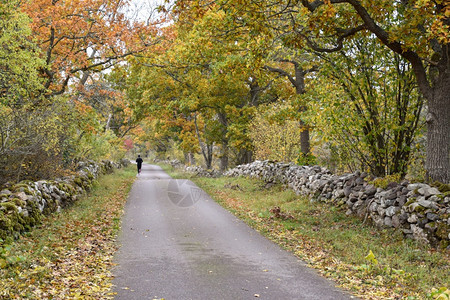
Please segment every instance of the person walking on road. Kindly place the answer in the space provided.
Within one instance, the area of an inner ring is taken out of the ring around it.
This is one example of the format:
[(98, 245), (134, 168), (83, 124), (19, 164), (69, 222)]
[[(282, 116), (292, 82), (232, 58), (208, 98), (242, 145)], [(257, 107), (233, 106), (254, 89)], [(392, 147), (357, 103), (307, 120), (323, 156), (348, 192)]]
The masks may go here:
[(141, 157), (140, 156), (139, 154), (137, 160), (136, 158), (137, 167), (138, 175), (141, 171), (143, 161)]

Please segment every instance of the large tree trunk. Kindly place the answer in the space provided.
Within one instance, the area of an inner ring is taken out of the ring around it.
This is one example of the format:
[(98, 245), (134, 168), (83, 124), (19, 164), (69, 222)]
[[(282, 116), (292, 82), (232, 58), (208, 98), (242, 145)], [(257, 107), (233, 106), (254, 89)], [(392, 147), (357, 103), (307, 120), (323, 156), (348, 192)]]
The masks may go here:
[(241, 149), (238, 154), (237, 165), (238, 163), (238, 165), (251, 163), (253, 160), (253, 153), (251, 150), (245, 149)]
[[(426, 167), (428, 180), (436, 180), (446, 183), (450, 182), (450, 92), (450, 44), (444, 39), (439, 42), (437, 38), (433, 38), (428, 45), (436, 53), (427, 59), (426, 67), (424, 58), (407, 45), (408, 36), (396, 39), (372, 17), (362, 1), (333, 1), (334, 5), (346, 2), (351, 5), (365, 24), (349, 30), (342, 30), (338, 38), (339, 44), (333, 49), (326, 49), (318, 47), (313, 43), (308, 43), (314, 50), (322, 52), (332, 52), (339, 51), (342, 47), (342, 41), (356, 33), (362, 30), (368, 30), (375, 34), (381, 42), (393, 51), (399, 54), (410, 62), (414, 70), (417, 82), (421, 91), (428, 103), (427, 123), (428, 127), (427, 136), (427, 152)], [(330, 1), (313, 1), (301, 0), (302, 5), (312, 12), (324, 5), (330, 5)], [(450, 19), (443, 14), (445, 7), (444, 1), (436, 1), (434, 6), (436, 14), (443, 16), (443, 25), (450, 26)], [(410, 1), (402, 1), (404, 5), (408, 5)], [(406, 15), (399, 14), (400, 19)], [(417, 25), (418, 30), (424, 29)]]
[(219, 114), (218, 112), (218, 117), (219, 121), (223, 127), (222, 132), (222, 136), (221, 141), (222, 139), (221, 148), (222, 148), (220, 160), (220, 171), (224, 171), (228, 168), (229, 154), (229, 144), (228, 146), (229, 141), (227, 137), (226, 138), (228, 127), (228, 122), (226, 114), (222, 112), (220, 112)]
[(310, 150), (310, 138), (309, 127), (302, 121), (300, 121), (300, 125), (302, 132), (301, 130), (300, 137), (300, 142), (301, 152), (305, 157), (309, 154)]
[(426, 164), (427, 176), (429, 180), (438, 181), (445, 183), (450, 183), (450, 74), (448, 69), (447, 72), (442, 72), (435, 84), (431, 98), (428, 101), (427, 128), (427, 153)]
[(212, 168), (213, 150), (213, 144), (207, 144), (205, 145), (206, 149), (205, 162), (206, 167), (208, 170)]
[[(194, 120), (195, 128), (201, 152), (204, 158), (206, 167), (206, 168), (211, 170), (212, 166), (213, 146), (214, 143), (207, 140), (207, 138), (205, 142), (202, 141), (199, 129), (197, 124), (197, 120), (195, 115)], [(205, 132), (206, 130), (206, 124), (205, 126)]]
[[(310, 153), (310, 141), (309, 126), (301, 119), (299, 123), (301, 128), (300, 139), (301, 152), (306, 158)], [(296, 89), (296, 94), (299, 95), (306, 93), (305, 86), (305, 76), (307, 73), (301, 68), (299, 64), (295, 64), (295, 74), (296, 76), (294, 85)], [(306, 106), (302, 105), (299, 112), (304, 112), (307, 110)]]
[(228, 169), (229, 153), (228, 140), (222, 142), (222, 151), (220, 159), (220, 171), (223, 172), (227, 170)]
[[(287, 77), (295, 89), (297, 96), (306, 93), (305, 81), (305, 77), (308, 73), (316, 70), (316, 68), (314, 67), (308, 70), (304, 70), (298, 62), (294, 60), (281, 59), (280, 62), (289, 63), (293, 64), (295, 70), (295, 77), (288, 72), (282, 69), (268, 66), (264, 66), (267, 70), (281, 74), (283, 76)], [(299, 125), (301, 130), (300, 139), (301, 148), (301, 152), (306, 158), (310, 153), (310, 136), (309, 134), (310, 128), (304, 121), (300, 120)], [(308, 109), (303, 105), (299, 108), (299, 112), (304, 112)]]

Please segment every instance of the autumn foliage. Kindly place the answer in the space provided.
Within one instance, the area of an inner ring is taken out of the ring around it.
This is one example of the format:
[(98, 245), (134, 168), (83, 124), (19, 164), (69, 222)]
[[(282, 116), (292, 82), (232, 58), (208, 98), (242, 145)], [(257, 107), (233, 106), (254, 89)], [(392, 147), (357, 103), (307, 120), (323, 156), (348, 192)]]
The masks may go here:
[(55, 93), (60, 93), (64, 92), (71, 79), (80, 80), (84, 84), (86, 72), (98, 72), (110, 67), (129, 55), (139, 53), (155, 42), (153, 27), (129, 20), (122, 11), (130, 1), (79, 0), (69, 1), (53, 1), (40, 0), (36, 1), (25, 1), (20, 8), (32, 19), (30, 26), (33, 32), (33, 38), (42, 50), (46, 65), (42, 72), (46, 79), (45, 86)]
[[(261, 104), (287, 105), (292, 109), (279, 117), (279, 121), (297, 120), (301, 134), (301, 151), (303, 156), (309, 153), (310, 143), (314, 155), (330, 154), (326, 157), (318, 157), (319, 161), (328, 162), (339, 170), (362, 169), (378, 176), (393, 174), (406, 175), (412, 159), (426, 146), (426, 162), (417, 161), (426, 171), (426, 177), (448, 183), (450, 166), (450, 136), (448, 100), (449, 6), (448, 1), (402, 1), (394, 4), (390, 1), (230, 1), (178, 0), (171, 11), (174, 22), (169, 27), (176, 32), (163, 55), (151, 54), (139, 62), (136, 71), (159, 87), (148, 87), (135, 81), (135, 87), (140, 90), (142, 103), (156, 108), (160, 106), (180, 111), (187, 123), (195, 116), (202, 119), (207, 126), (199, 129), (199, 145), (215, 145), (214, 158), (220, 161), (222, 168), (228, 160), (234, 163), (244, 162), (243, 157), (251, 158), (252, 151), (260, 146), (248, 133), (257, 108)], [(209, 167), (208, 156), (203, 155)]]
[[(208, 167), (226, 169), (229, 165), (243, 163), (262, 157), (256, 153), (267, 145), (262, 137), (268, 121), (280, 125), (280, 136), (290, 136), (289, 147), (272, 151), (277, 160), (302, 161), (306, 157), (340, 171), (358, 168), (378, 176), (398, 174), (402, 177), (410, 174), (411, 161), (426, 171), (428, 179), (449, 182), (449, 93), (449, 9), (448, 1), (402, 1), (394, 4), (390, 1), (229, 1), (179, 0), (159, 8), (158, 19), (147, 18), (143, 23), (128, 12), (132, 1), (76, 0), (32, 1), (11, 1), (2, 4), (2, 58), (2, 70), (8, 70), (2, 79), (2, 134), (3, 171), (2, 181), (31, 178), (44, 168), (32, 164), (43, 159), (42, 165), (50, 166), (53, 158), (62, 168), (79, 159), (117, 158), (124, 154), (125, 138), (146, 152), (150, 147), (162, 156), (171, 148), (175, 148), (187, 157), (197, 156)], [(298, 144), (298, 135), (287, 133), (297, 125), (300, 138), (299, 147), (287, 148)]]
[(137, 55), (147, 48), (158, 44), (159, 39), (154, 24), (140, 22), (127, 16), (128, 1), (9, 1), (0, 3), (1, 25), (1, 60), (0, 131), (1, 137), (0, 184), (10, 181), (47, 178), (59, 175), (78, 160), (91, 159), (117, 159), (125, 153), (122, 139), (135, 125), (124, 93), (112, 85), (102, 72), (131, 55)]

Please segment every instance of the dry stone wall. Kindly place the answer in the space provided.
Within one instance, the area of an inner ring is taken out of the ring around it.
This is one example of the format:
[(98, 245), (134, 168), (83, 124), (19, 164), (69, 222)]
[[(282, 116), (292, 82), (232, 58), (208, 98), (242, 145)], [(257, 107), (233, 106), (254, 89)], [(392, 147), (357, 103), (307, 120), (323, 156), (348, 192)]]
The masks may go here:
[(118, 163), (107, 161), (103, 161), (99, 164), (92, 161), (78, 163), (76, 175), (60, 178), (55, 180), (25, 181), (12, 185), (6, 185), (0, 192), (0, 239), (4, 240), (9, 237), (17, 238), (20, 233), (29, 230), (34, 226), (40, 223), (43, 216), (56, 212), (76, 201), (78, 198), (91, 188), (93, 181), (102, 174), (108, 173), (112, 172), (114, 168), (119, 168), (128, 164), (129, 160), (123, 160)]
[(389, 183), (385, 189), (373, 186), (366, 179), (367, 173), (356, 172), (352, 174), (340, 175), (334, 175), (326, 169), (318, 166), (299, 166), (291, 164), (279, 163), (268, 161), (256, 161), (246, 165), (241, 165), (226, 172), (224, 176), (243, 176), (259, 178), (267, 182), (274, 182), (285, 184), (291, 188), (298, 194), (309, 196), (313, 200), (331, 203), (337, 205), (345, 205), (348, 209), (346, 214), (355, 214), (365, 219), (370, 219), (377, 225), (381, 227), (392, 227), (402, 231), (408, 237), (450, 250), (450, 192), (440, 192), (437, 188), (421, 183), (410, 183), (406, 181), (399, 183)]
[(206, 169), (201, 166), (187, 166), (185, 165), (180, 161), (176, 159), (175, 160), (171, 160), (153, 159), (153, 162), (157, 164), (159, 163), (171, 165), (173, 168), (182, 170), (184, 172), (190, 173), (194, 175), (195, 176), (201, 177), (216, 178), (222, 176), (222, 174), (220, 171), (213, 169)]

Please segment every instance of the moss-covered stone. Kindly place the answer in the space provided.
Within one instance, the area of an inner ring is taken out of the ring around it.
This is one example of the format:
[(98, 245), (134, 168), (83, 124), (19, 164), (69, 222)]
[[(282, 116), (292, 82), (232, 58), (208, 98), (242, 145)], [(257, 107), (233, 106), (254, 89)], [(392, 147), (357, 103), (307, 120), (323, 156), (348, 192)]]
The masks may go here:
[(19, 198), (14, 198), (10, 199), (10, 202), (14, 204), (17, 207), (26, 207), (26, 202)]
[(34, 224), (39, 224), (42, 218), (42, 214), (39, 209), (37, 202), (33, 201), (29, 201), (27, 207), (27, 209), (29, 213), (29, 217), (33, 219)]
[(75, 187), (71, 185), (67, 184), (66, 183), (67, 188), (66, 193), (70, 196), (68, 197), (72, 197), (76, 192)]
[(13, 190), (15, 193), (19, 192), (23, 192), (27, 195), (34, 195), (34, 192), (32, 188), (29, 184), (20, 183), (13, 186)]
[(6, 203), (1, 203), (0, 205), (4, 208), (0, 213), (1, 214), (0, 219), (0, 227), (1, 231), (5, 236), (0, 237), (3, 239), (7, 237), (7, 236), (16, 235), (16, 233), (21, 233), (24, 229), (24, 224), (23, 226), (24, 221), (22, 217), (19, 213), (17, 208), (14, 203), (8, 202)]
[(448, 240), (448, 236), (450, 232), (450, 225), (444, 224), (446, 223), (438, 222), (437, 225), (436, 236), (443, 240)]
[(49, 199), (48, 199), (42, 213), (45, 215), (48, 215), (55, 211), (56, 211), (56, 200), (52, 198), (51, 198)]
[(431, 223), (427, 223), (424, 228), (425, 228), (426, 231), (428, 231), (428, 233), (432, 235), (432, 233), (436, 230), (437, 226), (436, 222), (429, 222)]
[(29, 187), (29, 184), (24, 182), (21, 182), (16, 184), (13, 186), (14, 191), (15, 190), (16, 190), (22, 187)]
[(74, 183), (81, 187), (83, 187), (83, 182), (81, 178), (78, 177), (74, 179)]
[(416, 202), (416, 198), (414, 197), (413, 197), (409, 198), (409, 199), (405, 204), (404, 206), (408, 206), (415, 202)]
[(419, 205), (415, 207), (414, 212), (419, 213), (424, 213), (426, 209), (426, 208), (420, 205)]
[(0, 207), (1, 207), (7, 212), (11, 212), (13, 211), (18, 212), (18, 209), (16, 205), (14, 204), (16, 203), (10, 202), (2, 202), (4, 203), (0, 203)]
[(439, 182), (435, 181), (437, 182), (434, 182), (430, 185), (435, 187), (442, 193), (450, 192), (450, 184), (446, 184)]
[(440, 249), (447, 249), (447, 248), (450, 244), (449, 240), (441, 240), (439, 244)]
[(13, 227), (12, 227), (10, 218), (3, 212), (5, 211), (0, 211), (0, 239), (1, 239), (5, 240), (7, 237), (11, 235), (13, 231)]
[[(73, 202), (78, 198), (77, 196), (91, 189), (97, 176), (101, 171), (108, 170), (116, 165), (108, 164), (97, 165), (94, 163), (86, 163), (79, 174), (68, 179), (68, 178), (57, 180), (42, 181), (37, 183), (29, 181), (24, 181), (17, 184), (9, 184), (4, 185), (13, 195), (1, 197), (4, 202), (0, 203), (0, 238), (4, 240), (18, 237), (21, 232), (30, 230), (35, 225), (40, 224), (44, 215), (54, 213), (60, 206), (67, 205)], [(39, 207), (44, 199), (46, 205), (41, 213)], [(18, 206), (26, 210), (19, 213)], [(54, 187), (60, 191), (53, 191)], [(28, 197), (23, 194), (24, 192)]]

